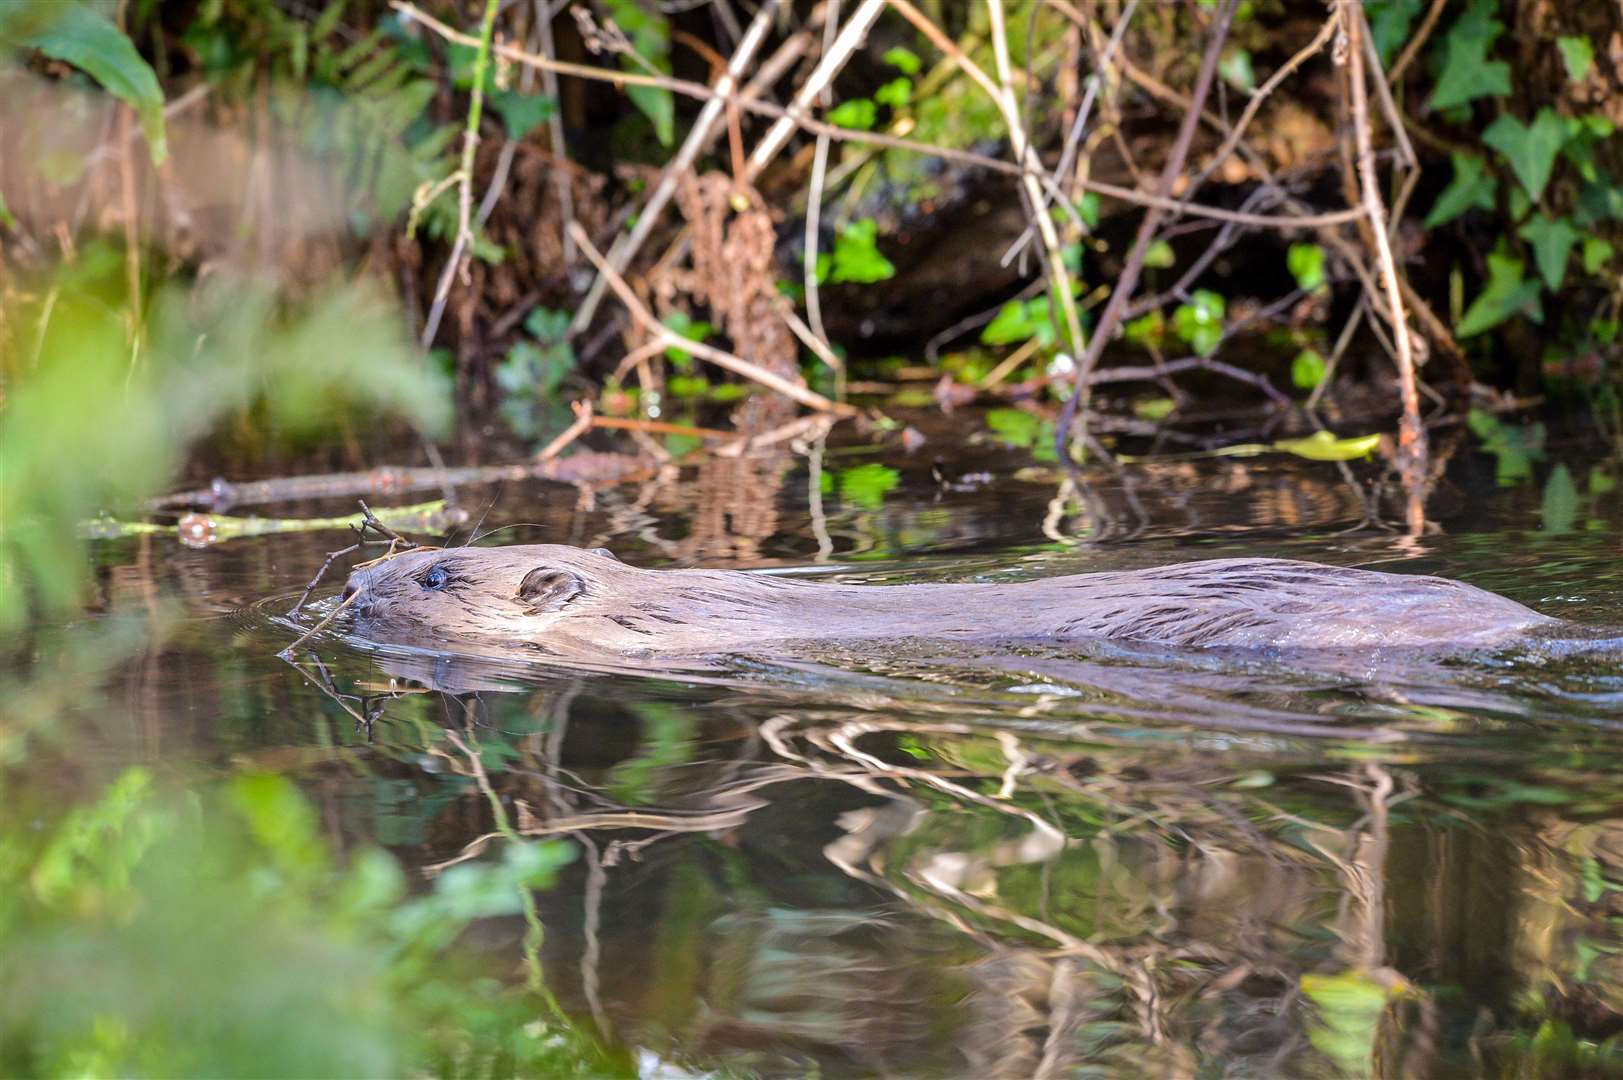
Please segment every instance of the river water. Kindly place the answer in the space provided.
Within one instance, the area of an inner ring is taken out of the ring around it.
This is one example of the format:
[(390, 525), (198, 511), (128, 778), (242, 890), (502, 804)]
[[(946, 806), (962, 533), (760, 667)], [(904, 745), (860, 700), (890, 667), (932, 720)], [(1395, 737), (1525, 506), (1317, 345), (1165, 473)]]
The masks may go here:
[[(198, 778), (261, 767), (289, 775), (314, 803), (339, 852), (380, 844), (414, 870), (496, 855), (486, 784), (525, 834), (567, 837), (577, 856), (540, 900), (545, 983), (575, 1023), (653, 1075), (1297, 1075), (1349, 1070), (1467, 1073), (1545, 1037), (1593, 1044), (1623, 1030), (1623, 679), (1613, 658), (1524, 649), (1446, 659), (1345, 658), (1324, 667), (1235, 655), (1108, 650), (946, 650), (900, 641), (791, 662), (764, 658), (700, 673), (559, 670), (371, 648), (333, 628), (281, 660), (298, 627), (280, 618), (342, 532), (310, 532), (189, 547), (163, 535), (94, 543), (108, 586), (180, 613), (162, 645), (120, 670), (111, 693), (127, 723), (80, 747), (104, 765), (139, 763)], [(987, 441), (965, 447), (943, 429), (912, 451), (835, 440), (819, 454), (708, 462), (641, 483), (584, 493), (566, 485), (514, 483), (455, 492), (496, 543), (605, 545), (630, 564), (731, 567), (871, 582), (1015, 579), (1236, 555), (1289, 557), (1458, 578), (1591, 627), (1623, 626), (1623, 466), (1577, 450), (1527, 462), (1459, 443), (1430, 493), (1422, 535), (1391, 526), (1397, 501), (1372, 466), (1266, 456), (1138, 464), (1079, 493), (1028, 452)], [(522, 920), (489, 919), (469, 941), (504, 979), (517, 970)], [(281, 515), (348, 512), (351, 499), (244, 509)], [(319, 613), (339, 586), (344, 560), (317, 594)]]

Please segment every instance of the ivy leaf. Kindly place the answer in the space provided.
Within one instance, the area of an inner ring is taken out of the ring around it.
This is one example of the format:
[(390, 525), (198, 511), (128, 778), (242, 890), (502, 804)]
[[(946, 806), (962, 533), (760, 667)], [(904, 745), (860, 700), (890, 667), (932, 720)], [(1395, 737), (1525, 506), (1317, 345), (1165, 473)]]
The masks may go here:
[(1312, 291), (1320, 288), (1326, 282), (1324, 249), (1319, 244), (1292, 244), (1287, 253), (1287, 267), (1301, 289)]
[(1146, 251), (1143, 262), (1144, 266), (1154, 268), (1164, 268), (1172, 266), (1175, 261), (1174, 253), (1170, 244), (1164, 240), (1156, 240), (1150, 244)]
[(899, 77), (884, 84), (874, 92), (873, 99), (876, 103), (889, 105), (894, 109), (898, 109), (908, 104), (912, 91), (912, 83), (907, 77)]
[(1580, 235), (1566, 217), (1552, 220), (1541, 213), (1520, 228), (1518, 234), (1531, 245), (1540, 274), (1552, 292), (1558, 291), (1564, 278), (1569, 254)]
[(1304, 349), (1298, 353), (1292, 362), (1291, 375), (1293, 384), (1301, 390), (1313, 390), (1323, 382), (1327, 372), (1326, 360), (1316, 350)]
[(1540, 198), (1549, 178), (1556, 157), (1567, 137), (1566, 123), (1554, 109), (1547, 106), (1540, 110), (1531, 126), (1525, 125), (1509, 114), (1501, 115), (1482, 133), (1482, 141), (1500, 152), (1506, 159), (1529, 196), (1535, 201)]
[[(714, 333), (714, 327), (707, 321), (693, 320), (686, 312), (676, 309), (667, 313), (661, 321), (663, 325), (689, 341), (702, 342)], [(680, 369), (690, 366), (693, 357), (689, 351), (676, 346), (670, 346), (664, 352)]]
[(1101, 201), (1098, 193), (1090, 191), (1084, 193), (1076, 204), (1078, 215), (1090, 231), (1098, 227), (1100, 217)]
[(1255, 90), (1257, 84), (1251, 54), (1245, 49), (1233, 49), (1222, 59), (1219, 69), (1220, 73), (1225, 80), (1237, 88), (1248, 93)]
[(1222, 340), (1226, 302), (1221, 295), (1209, 290), (1198, 290), (1190, 297), (1190, 302), (1179, 306), (1174, 313), (1173, 322), (1176, 332), (1201, 355), (1208, 355), (1216, 349)]
[(1556, 43), (1568, 72), (1570, 82), (1581, 82), (1588, 73), (1593, 62), (1594, 52), (1592, 43), (1587, 37), (1577, 36), (1557, 37)]
[(1462, 338), (1482, 333), (1516, 314), (1524, 314), (1535, 322), (1542, 322), (1542, 309), (1539, 299), (1539, 287), (1537, 282), (1524, 281), (1525, 266), (1521, 258), (1491, 253), (1488, 257), (1490, 277), (1488, 284), (1467, 310), (1456, 328), (1456, 336)]
[(1431, 110), (1445, 110), (1459, 106), (1481, 97), (1508, 95), (1511, 91), (1510, 67), (1506, 62), (1488, 60), (1488, 53), (1505, 27), (1493, 15), (1498, 0), (1477, 0), (1452, 25), (1442, 45), (1443, 62), (1430, 105)]
[(524, 94), (517, 91), (498, 91), (489, 98), (492, 109), (500, 115), (511, 140), (520, 140), (538, 128), (556, 113), (556, 98), (539, 94)]
[(826, 117), (827, 121), (841, 127), (857, 130), (870, 130), (874, 126), (877, 115), (877, 107), (874, 101), (864, 98), (858, 98), (843, 103), (829, 112)]
[(1389, 67), (1398, 50), (1407, 39), (1412, 21), (1421, 9), (1423, 0), (1367, 0), (1366, 11), (1370, 24), (1371, 37), (1384, 67)]
[(81, 68), (108, 91), (137, 111), (154, 165), (162, 164), (167, 154), (163, 96), (153, 69), (141, 57), (130, 40), (111, 20), (87, 4), (20, 5), (20, 9), (0, 12), (0, 39), (40, 51), (45, 55)]
[(1035, 445), (1039, 437), (1042, 424), (1038, 416), (1020, 409), (1004, 407), (990, 410), (985, 417), (988, 426), (1001, 441), (1013, 446), (1029, 448)]
[(921, 69), (921, 59), (913, 52), (907, 48), (898, 46), (887, 50), (881, 57), (885, 62), (901, 71), (905, 75), (914, 75)]
[(1594, 275), (1609, 261), (1613, 253), (1613, 245), (1604, 239), (1597, 237), (1588, 237), (1584, 239), (1582, 256), (1584, 269), (1587, 274)]
[[(668, 20), (655, 5), (641, 3), (637, 0), (605, 0), (608, 14), (629, 38), (634, 49), (658, 70), (667, 74), (671, 71), (670, 56), (671, 33)], [(651, 122), (660, 144), (669, 147), (674, 141), (675, 116), (673, 92), (666, 89), (648, 86), (627, 87), (627, 97)], [(622, 68), (633, 70), (639, 65), (629, 56), (622, 56)]]
[(901, 476), (897, 470), (878, 463), (870, 463), (842, 471), (839, 476), (839, 493), (842, 500), (864, 509), (878, 509), (883, 503), (885, 496), (898, 485)]
[(1423, 223), (1425, 228), (1431, 229), (1454, 219), (1471, 209), (1494, 210), (1497, 181), (1487, 172), (1484, 160), (1474, 155), (1455, 153), (1452, 157), (1454, 173), (1453, 179), (1440, 195)]
[(838, 236), (829, 266), (831, 280), (835, 283), (871, 283), (887, 280), (895, 275), (895, 268), (878, 250), (876, 245), (877, 223), (872, 219), (861, 219), (848, 224)]

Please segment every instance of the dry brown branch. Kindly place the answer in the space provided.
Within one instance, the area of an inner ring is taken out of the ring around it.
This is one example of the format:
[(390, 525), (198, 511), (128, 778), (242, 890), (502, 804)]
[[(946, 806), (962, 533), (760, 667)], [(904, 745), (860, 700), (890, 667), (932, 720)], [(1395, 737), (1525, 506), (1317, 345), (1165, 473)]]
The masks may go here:
[[(678, 183), (690, 170), (699, 153), (709, 144), (712, 131), (724, 108), (732, 99), (732, 93), (772, 26), (780, 0), (768, 0), (761, 7), (746, 34), (717, 80), (711, 94), (678, 151), (665, 166), (653, 191), (639, 212), (637, 222), (630, 232), (615, 239), (606, 259), (615, 272), (622, 274), (648, 237), (674, 194)], [(589, 324), (601, 299), (606, 283), (604, 276), (599, 274), (575, 315), (571, 328), (572, 334), (581, 331)]]
[(769, 388), (809, 407), (823, 411), (850, 413), (854, 411), (848, 406), (831, 401), (819, 394), (723, 350), (682, 337), (660, 323), (605, 260), (579, 226), (572, 223), (571, 229), (577, 244), (606, 280), (636, 321), (656, 340), (662, 340), (667, 346), (679, 348)]
[(1427, 41), (1435, 28), (1449, 0), (1434, 0), (1421, 24), (1412, 35), (1393, 65), (1387, 76), (1389, 85), (1395, 85), (1402, 77), (1407, 68)]
[(1348, 38), (1347, 65), (1358, 154), (1358, 169), (1363, 207), (1368, 218), (1381, 270), (1381, 282), (1390, 312), (1397, 354), (1403, 415), (1399, 433), (1400, 451), (1413, 461), (1424, 460), (1426, 446), (1424, 429), (1421, 424), (1413, 353), (1397, 268), (1387, 231), (1384, 206), (1381, 200), (1368, 112), (1362, 39), (1364, 28), (1361, 10), (1355, 2), (1340, 0), (1338, 7), (1344, 32)]
[[(704, 84), (681, 79), (641, 75), (548, 59), (505, 44), (496, 44), (492, 50), (514, 63), (550, 68), (558, 73), (620, 85), (654, 86), (705, 102), (719, 96), (743, 111), (774, 118), (790, 117), (789, 109), (739, 93), (722, 96)], [(1073, 180), (1081, 189), (1135, 205), (1176, 211), (1180, 214), (1265, 228), (1320, 228), (1349, 223), (1363, 218), (1362, 209), (1350, 209), (1303, 216), (1275, 216), (1247, 214), (1151, 194), (1128, 187), (1092, 180)], [(1017, 177), (1032, 176), (1047, 187), (1053, 183), (1046, 171), (993, 157), (876, 132), (844, 128), (803, 115), (791, 117), (794, 123), (814, 134), (826, 134), (836, 140), (913, 152)], [(467, 45), (477, 44), (477, 39), (452, 28), (403, 0), (391, 0), (391, 6), (448, 40)], [(1202, 119), (1221, 127), (1221, 121), (1207, 115)], [(1183, 101), (1175, 92), (1162, 87), (1176, 101)]]
[[(1114, 334), (1137, 282), (1149, 245), (1159, 226), (1163, 211), (1152, 207), (1145, 214), (1123, 269), (1114, 286), (1089, 347), (1078, 363), (1075, 389), (1066, 402), (1056, 425), (1055, 445), (1062, 461), (1071, 461), (1070, 428), (1074, 418), (1081, 414), (1083, 435), (1087, 430), (1087, 408), (1091, 392), (1090, 378), (1097, 364), (1104, 345)], [(1180, 175), (1217, 68), (1219, 56), (1234, 12), (1236, 0), (1225, 0), (1217, 12), (1190, 102), (1160, 178), (1157, 196), (1169, 197)]]
[(1027, 141), (1013, 90), (1001, 0), (990, 0), (992, 35), (1001, 84), (995, 83), (949, 38), (907, 0), (892, 0), (892, 7), (926, 37), (986, 92), (997, 106), (1008, 129), (1012, 148), (1020, 173), (1029, 211), (1033, 214), (1044, 243), (1053, 300), (1064, 314), (1070, 348), (1080, 351), (1086, 344), (1053, 221), (1042, 209), (1044, 205), (1044, 187), (1053, 189), (1054, 185), (1034, 150)]

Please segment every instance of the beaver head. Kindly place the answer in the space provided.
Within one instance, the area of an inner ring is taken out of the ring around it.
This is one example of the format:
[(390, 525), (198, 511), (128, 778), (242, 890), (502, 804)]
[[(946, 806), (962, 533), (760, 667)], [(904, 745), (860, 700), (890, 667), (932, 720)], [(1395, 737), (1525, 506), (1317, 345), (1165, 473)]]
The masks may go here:
[(604, 549), (586, 550), (558, 545), (529, 545), (498, 548), (433, 549), (404, 552), (354, 570), (345, 586), (344, 599), (353, 601), (358, 630), (428, 636), (438, 640), (461, 638), (534, 643), (554, 635), (561, 620), (594, 610), (607, 592), (640, 572), (625, 566)]

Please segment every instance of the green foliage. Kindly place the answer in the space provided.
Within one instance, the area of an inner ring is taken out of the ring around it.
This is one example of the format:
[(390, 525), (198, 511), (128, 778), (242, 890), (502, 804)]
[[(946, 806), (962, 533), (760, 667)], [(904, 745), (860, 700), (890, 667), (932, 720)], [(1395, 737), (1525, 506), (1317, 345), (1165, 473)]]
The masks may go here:
[(1226, 301), (1221, 295), (1210, 290), (1201, 289), (1194, 292), (1187, 303), (1182, 304), (1174, 311), (1173, 326), (1178, 335), (1201, 355), (1209, 355), (1217, 348), (1223, 338)]
[(1273, 448), (1307, 460), (1320, 461), (1350, 461), (1367, 457), (1377, 449), (1381, 437), (1377, 434), (1337, 438), (1328, 431), (1320, 430), (1309, 436), (1294, 439), (1278, 440), (1271, 444)]
[(921, 67), (921, 62), (917, 54), (906, 48), (898, 46), (890, 48), (882, 55), (882, 59), (888, 64), (895, 67), (905, 75), (911, 76), (917, 74)]
[(1539, 423), (1523, 427), (1513, 427), (1502, 422), (1498, 416), (1474, 407), (1467, 415), (1467, 426), (1482, 443), (1482, 450), (1496, 458), (1496, 483), (1500, 486), (1510, 486), (1532, 477), (1532, 464), (1544, 458), (1544, 429)]
[(1018, 408), (1001, 407), (989, 411), (985, 418), (988, 426), (998, 440), (1008, 445), (1032, 451), (1035, 461), (1057, 461), (1054, 445), (1055, 422)]
[(1500, 253), (1488, 255), (1490, 280), (1482, 292), (1465, 312), (1456, 328), (1456, 334), (1462, 339), (1483, 333), (1514, 315), (1521, 314), (1537, 322), (1542, 320), (1542, 307), (1538, 282), (1524, 280), (1525, 265), (1522, 259)]
[[(685, 311), (674, 309), (663, 317), (662, 323), (674, 332), (688, 340), (702, 343), (715, 333), (713, 325), (707, 321), (692, 319)], [(686, 370), (692, 366), (692, 355), (689, 351), (673, 346), (665, 349), (665, 354), (679, 369)]]
[(1381, 59), (1383, 67), (1388, 67), (1395, 59), (1398, 52), (1407, 41), (1412, 23), (1423, 7), (1424, 0), (1367, 0), (1365, 7), (1373, 42)]
[(826, 281), (836, 283), (871, 283), (887, 280), (895, 275), (895, 268), (879, 251), (876, 244), (877, 222), (872, 219), (858, 219), (845, 226), (838, 235), (832, 253), (822, 253), (817, 260), (817, 278), (820, 284)]
[(1396, 991), (1357, 970), (1337, 974), (1305, 974), (1299, 979), (1302, 993), (1317, 1011), (1309, 1030), (1309, 1038), (1313, 1046), (1332, 1061), (1345, 1076), (1364, 1076), (1372, 1074), (1373, 1056), (1388, 1003), (1404, 988), (1400, 980)]
[(448, 388), (406, 341), (395, 310), (360, 287), (337, 288), (301, 310), (284, 313), (263, 288), (222, 284), (186, 295), (169, 288), (158, 293), (134, 354), (117, 291), (123, 263), (115, 252), (92, 247), (59, 281), (55, 304), (8, 312), (38, 345), (38, 363), (18, 372), (8, 388), (5, 425), (0, 428), (0, 459), (6, 462), (6, 482), (0, 486), (0, 519), (8, 524), (0, 543), (0, 579), (17, 583), (0, 597), (0, 634), (13, 635), (36, 615), (61, 614), (77, 605), (86, 567), (77, 537), (77, 523), (99, 512), (134, 507), (169, 482), (183, 450), (227, 415), (254, 407), (283, 438), (303, 439), (329, 429), (335, 417), (351, 407), (400, 413), (426, 429), (439, 430), (449, 418)]
[(885, 496), (900, 483), (900, 474), (894, 469), (878, 463), (869, 463), (841, 471), (838, 480), (839, 495), (842, 500), (858, 508), (871, 510), (881, 508)]
[[(1171, 246), (1168, 242), (1162, 239), (1156, 239), (1146, 249), (1143, 266), (1150, 268), (1166, 268), (1172, 266), (1175, 261), (1175, 255)], [(1090, 228), (1097, 225), (1097, 201), (1095, 197), (1093, 220), (1089, 222)]]
[(899, 77), (886, 83), (873, 93), (873, 100), (878, 103), (888, 105), (895, 110), (906, 106), (910, 101), (912, 90), (912, 81), (905, 77)]
[(1539, 271), (1551, 292), (1558, 292), (1565, 277), (1569, 254), (1579, 238), (1579, 233), (1566, 218), (1551, 219), (1539, 213), (1517, 232), (1532, 248)]
[(1452, 155), (1453, 179), (1439, 196), (1423, 223), (1426, 229), (1434, 228), (1456, 218), (1471, 209), (1494, 210), (1496, 205), (1497, 182), (1488, 171), (1484, 159), (1474, 155), (1456, 153)]
[(1571, 81), (1576, 82), (1582, 81), (1587, 75), (1592, 65), (1594, 57), (1594, 47), (1587, 37), (1563, 36), (1556, 39), (1556, 43)]
[(983, 328), (980, 339), (983, 344), (1000, 345), (1026, 341), (1035, 337), (1042, 348), (1052, 347), (1058, 338), (1051, 313), (1049, 298), (1045, 295), (1028, 300), (1012, 300), (1005, 303), (991, 323)]
[[(53, 820), (45, 811), (27, 815), (34, 827), (0, 829), (0, 944), (8, 960), (0, 975), (0, 1070), (9, 1075), (382, 1075), (624, 1069), (556, 1018), (541, 1020), (534, 1035), (513, 1040), (541, 1004), (525, 991), (478, 978), (450, 947), (474, 919), (518, 913), (527, 890), (546, 887), (574, 851), (562, 842), (509, 844), (498, 859), (454, 867), (414, 897), (395, 859), (373, 848), (354, 852), (340, 868), (321, 834), (316, 812), (291, 783), (277, 775), (248, 774), (181, 799), (159, 791), (150, 773), (137, 767), (118, 777), (98, 800)], [(94, 974), (86, 977), (84, 958), (94, 956)]]
[(497, 91), (488, 98), (491, 107), (502, 119), (509, 138), (515, 140), (522, 139), (548, 121), (557, 113), (557, 99), (541, 94), (525, 94), (518, 91)]
[(1231, 85), (1244, 92), (1250, 92), (1256, 89), (1257, 82), (1250, 52), (1241, 48), (1233, 48), (1226, 51), (1219, 66), (1219, 73)]
[(1498, 0), (1475, 0), (1451, 26), (1440, 44), (1441, 66), (1430, 103), (1432, 110), (1447, 110), (1466, 104), (1480, 97), (1508, 95), (1511, 91), (1510, 67), (1506, 62), (1488, 59), (1489, 53), (1505, 26), (1494, 17)]
[(538, 307), (525, 318), (524, 327), (530, 336), (517, 341), (494, 369), (495, 380), (504, 393), (501, 409), (503, 417), (516, 433), (524, 437), (533, 437), (543, 427), (566, 415), (557, 392), (566, 378), (575, 368), (576, 359), (572, 346), (566, 339), (570, 318), (567, 312)]
[(80, 0), (62, 0), (52, 3), (0, 3), (0, 43), (29, 48), (82, 69), (115, 96), (137, 110), (154, 166), (164, 161), (167, 151), (163, 96), (154, 71), (141, 57), (131, 41), (96, 5)]
[[(629, 38), (633, 49), (659, 73), (670, 74), (670, 29), (668, 20), (656, 5), (632, 0), (602, 0), (611, 18)], [(675, 126), (674, 96), (670, 90), (655, 87), (633, 86), (626, 89), (628, 99), (651, 121), (656, 136), (661, 144), (668, 147), (674, 142)], [(622, 66), (628, 71), (642, 68), (635, 57), (622, 56)]]
[(1322, 288), (1327, 280), (1325, 269), (1326, 254), (1321, 245), (1299, 243), (1291, 245), (1287, 253), (1287, 268), (1301, 289), (1314, 290)]
[(1304, 349), (1297, 353), (1292, 362), (1291, 371), (1292, 382), (1297, 388), (1310, 391), (1316, 388), (1323, 382), (1327, 372), (1327, 363), (1320, 353), (1312, 349)]
[(1547, 105), (1539, 111), (1532, 125), (1525, 125), (1508, 113), (1500, 116), (1482, 133), (1482, 141), (1503, 155), (1530, 198), (1535, 201), (1541, 197), (1551, 174), (1556, 157), (1567, 140), (1567, 126), (1559, 114)]
[(828, 112), (827, 117), (828, 122), (845, 128), (857, 130), (871, 130), (877, 120), (877, 107), (874, 101), (866, 98), (856, 98), (842, 103)]

